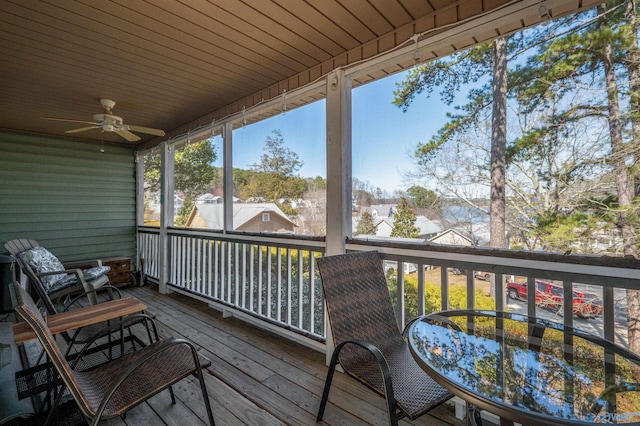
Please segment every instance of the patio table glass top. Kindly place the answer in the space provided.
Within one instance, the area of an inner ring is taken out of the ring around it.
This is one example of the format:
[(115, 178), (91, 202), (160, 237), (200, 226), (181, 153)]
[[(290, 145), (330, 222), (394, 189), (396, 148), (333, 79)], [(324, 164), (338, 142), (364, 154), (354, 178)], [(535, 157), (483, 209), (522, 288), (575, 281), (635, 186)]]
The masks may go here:
[(491, 311), (459, 310), (430, 314), (415, 321), (407, 331), (408, 341), (413, 357), (435, 380), (455, 394), (482, 409), (523, 424), (574, 425), (596, 423), (640, 424), (640, 357), (624, 348), (594, 335), (553, 322), (517, 314)]

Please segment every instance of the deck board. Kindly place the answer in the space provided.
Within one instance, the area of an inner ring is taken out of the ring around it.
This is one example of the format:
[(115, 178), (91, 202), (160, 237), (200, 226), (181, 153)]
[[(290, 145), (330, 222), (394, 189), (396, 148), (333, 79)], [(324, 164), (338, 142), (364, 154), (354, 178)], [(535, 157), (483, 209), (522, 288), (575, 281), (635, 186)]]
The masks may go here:
[[(154, 286), (126, 289), (125, 293), (136, 297), (149, 307), (148, 312), (155, 316), (161, 336), (180, 336), (190, 339), (198, 346), (201, 353), (213, 362), (204, 374), (216, 422), (225, 425), (314, 425), (327, 368), (323, 354), (233, 318), (223, 318), (221, 314), (201, 302), (176, 293), (161, 295)], [(336, 374), (322, 425), (388, 425), (384, 399), (345, 375)], [(162, 419), (160, 424), (200, 425), (206, 417), (197, 380), (190, 378), (177, 385), (175, 389), (179, 407), (171, 406), (168, 393), (155, 396), (140, 413), (131, 412), (125, 420), (126, 424), (134, 424), (130, 419), (146, 418), (148, 422), (154, 415)], [(465, 423), (454, 418), (452, 407), (444, 405), (415, 421), (401, 420), (401, 425), (453, 425), (460, 426)]]
[[(323, 422), (319, 423), (315, 421), (327, 371), (324, 354), (233, 317), (227, 318), (203, 302), (178, 293), (166, 295), (159, 294), (156, 286), (122, 288), (123, 296), (134, 296), (148, 307), (146, 312), (154, 317), (160, 337), (174, 336), (190, 339), (196, 346), (200, 354), (210, 359), (212, 364), (203, 371), (216, 425), (242, 426), (327, 425), (384, 426), (389, 423), (384, 399), (344, 374), (335, 374)], [(199, 381), (192, 376), (173, 385), (177, 405), (172, 405), (168, 391), (163, 391), (147, 401), (129, 410), (124, 418), (109, 419), (103, 423), (109, 426), (134, 426), (145, 424), (176, 426), (201, 426), (207, 423), (207, 414), (202, 399)], [(453, 407), (444, 404), (415, 421), (400, 420), (399, 425), (430, 426), (464, 425), (453, 414)]]

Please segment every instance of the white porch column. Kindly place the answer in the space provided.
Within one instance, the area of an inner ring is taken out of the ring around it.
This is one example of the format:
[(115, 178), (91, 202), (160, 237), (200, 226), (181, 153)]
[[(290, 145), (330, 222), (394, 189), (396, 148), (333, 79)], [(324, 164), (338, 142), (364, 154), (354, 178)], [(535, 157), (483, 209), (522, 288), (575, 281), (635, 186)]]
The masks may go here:
[(327, 192), (326, 255), (343, 254), (345, 250), (345, 237), (351, 235), (352, 188), (351, 184), (352, 174), (352, 123), (351, 80), (346, 77), (343, 70), (337, 70), (327, 75), (326, 104), (326, 128)]
[(161, 207), (159, 237), (159, 260), (160, 264), (159, 273), (159, 293), (169, 293), (167, 285), (169, 277), (170, 248), (167, 227), (172, 226), (174, 221), (174, 157), (173, 152), (174, 148), (166, 141), (161, 144), (161, 190), (160, 201)]
[(136, 249), (135, 270), (140, 271), (142, 267), (140, 259), (140, 252), (138, 227), (144, 225), (144, 169), (144, 159), (139, 152), (135, 152), (136, 172), (136, 238)]
[[(345, 237), (351, 236), (352, 184), (352, 123), (351, 80), (346, 77), (343, 70), (337, 70), (327, 75), (326, 102), (326, 152), (327, 168), (326, 251), (327, 255), (341, 254), (345, 252)], [(334, 348), (331, 330), (327, 325), (326, 330), (326, 364), (329, 365)], [(329, 324), (328, 318), (325, 314), (325, 324)]]
[(223, 214), (224, 232), (233, 230), (233, 176), (232, 141), (233, 125), (230, 123), (225, 123), (222, 128), (223, 148), (223, 200), (224, 204), (223, 207), (224, 211)]

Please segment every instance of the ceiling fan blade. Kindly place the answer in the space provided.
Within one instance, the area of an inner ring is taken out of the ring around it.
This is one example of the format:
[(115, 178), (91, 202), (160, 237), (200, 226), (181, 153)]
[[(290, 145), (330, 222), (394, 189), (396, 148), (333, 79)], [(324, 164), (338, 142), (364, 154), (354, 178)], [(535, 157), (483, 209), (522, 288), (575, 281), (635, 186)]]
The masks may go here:
[(132, 131), (148, 134), (159, 136), (163, 136), (166, 134), (163, 130), (145, 127), (132, 125), (127, 125), (128, 129)]
[(96, 125), (100, 125), (100, 123), (98, 123), (91, 121), (80, 120), (66, 119), (59, 118), (45, 117), (40, 117), (43, 119), (55, 121), (72, 122), (76, 123), (80, 123)]
[(128, 130), (123, 128), (124, 129), (115, 129), (114, 132), (125, 139), (130, 142), (136, 142), (140, 140), (141, 138), (136, 135), (132, 133)]
[(69, 130), (65, 131), (65, 133), (77, 133), (93, 129), (97, 129), (102, 127), (100, 125), (96, 125), (94, 126), (85, 127)]

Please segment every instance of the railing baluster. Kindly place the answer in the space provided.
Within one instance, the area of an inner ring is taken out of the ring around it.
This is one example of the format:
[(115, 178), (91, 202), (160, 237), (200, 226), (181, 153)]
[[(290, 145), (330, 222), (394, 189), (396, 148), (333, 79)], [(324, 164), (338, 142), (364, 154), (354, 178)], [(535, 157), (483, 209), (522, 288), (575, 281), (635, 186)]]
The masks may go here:
[(263, 268), (262, 264), (263, 260), (262, 251), (262, 246), (258, 244), (258, 251), (257, 249), (258, 257), (258, 272), (257, 276), (258, 280), (258, 293), (257, 291), (258, 299), (258, 314), (263, 316)]
[(254, 250), (255, 246), (253, 244), (249, 245), (250, 249), (249, 254), (249, 304), (251, 312), (256, 312), (257, 310), (256, 306), (254, 306), (255, 300), (254, 296), (255, 282), (255, 278), (254, 273), (255, 269), (254, 264)]
[(271, 254), (271, 250), (268, 246), (267, 249), (267, 284), (266, 282), (267, 288), (267, 299), (266, 303), (267, 315), (268, 318), (273, 318), (273, 311), (271, 301), (272, 303), (272, 267)]
[(304, 282), (303, 277), (304, 277), (303, 270), (303, 251), (300, 249), (297, 250), (298, 256), (297, 262), (298, 294), (298, 320), (297, 325), (300, 329), (304, 328), (303, 317), (304, 308), (303, 310), (304, 290), (303, 286)]
[(292, 286), (293, 284), (291, 271), (292, 269), (291, 249), (287, 248), (286, 247), (287, 265), (286, 295), (287, 293), (286, 302), (287, 306), (286, 307), (287, 316), (286, 322), (288, 325), (292, 325)]

